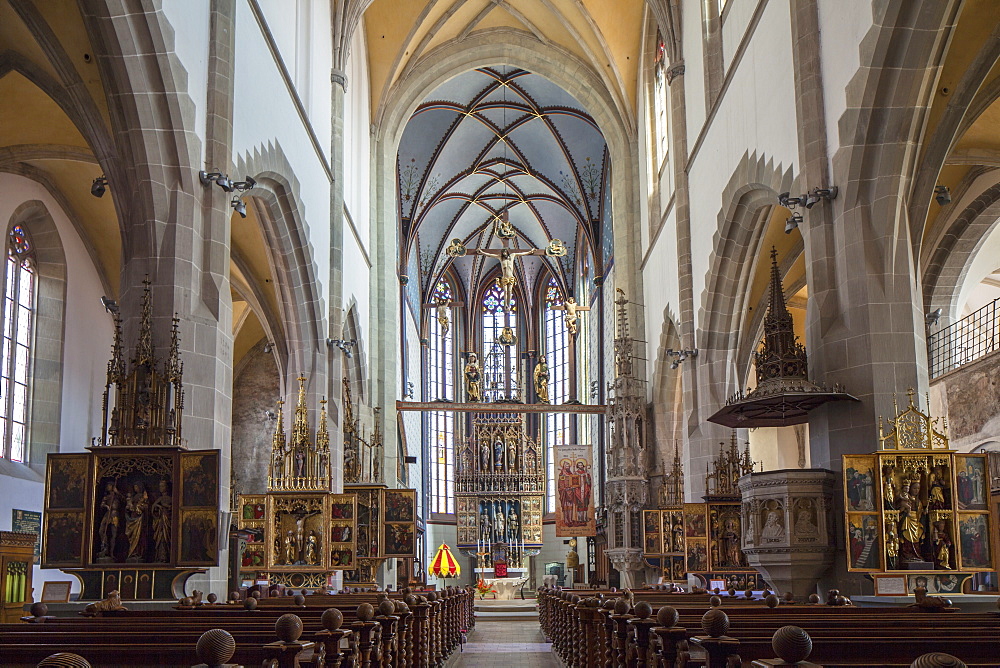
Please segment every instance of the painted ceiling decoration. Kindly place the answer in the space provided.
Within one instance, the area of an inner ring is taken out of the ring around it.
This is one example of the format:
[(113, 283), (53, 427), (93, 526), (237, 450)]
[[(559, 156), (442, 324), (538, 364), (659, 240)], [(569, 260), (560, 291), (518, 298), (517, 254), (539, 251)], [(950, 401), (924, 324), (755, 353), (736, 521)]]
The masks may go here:
[(582, 251), (601, 258), (603, 223), (609, 200), (609, 174), (607, 146), (599, 128), (574, 97), (541, 76), (520, 69), (499, 67), (472, 70), (447, 82), (428, 95), (412, 116), (403, 135), (397, 157), (398, 195), (401, 243), (400, 274), (417, 259), (422, 299), (428, 295), (445, 272), (453, 271), (464, 293), (476, 288), (498, 265), (497, 259), (474, 255), (450, 258), (443, 251), (456, 238), (469, 248), (502, 248), (496, 233), (497, 220), (509, 221), (515, 232), (512, 248), (543, 248), (553, 239), (563, 240), (569, 252), (561, 258), (531, 256), (518, 261), (518, 281), (530, 299), (543, 266), (547, 263), (565, 294), (574, 294), (573, 270)]

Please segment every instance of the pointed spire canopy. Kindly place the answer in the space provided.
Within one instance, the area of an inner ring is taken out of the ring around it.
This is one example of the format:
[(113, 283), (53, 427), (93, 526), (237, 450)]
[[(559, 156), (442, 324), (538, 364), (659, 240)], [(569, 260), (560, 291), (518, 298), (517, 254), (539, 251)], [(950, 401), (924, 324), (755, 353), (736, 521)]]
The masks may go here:
[(769, 426), (789, 426), (806, 422), (809, 411), (831, 400), (858, 400), (834, 386), (832, 391), (809, 380), (807, 351), (794, 334), (794, 322), (785, 300), (776, 249), (771, 247), (770, 290), (768, 309), (764, 319), (764, 337), (760, 348), (754, 355), (757, 385), (755, 389), (737, 393), (728, 400), (726, 406), (710, 417), (709, 421), (735, 428), (749, 428)]

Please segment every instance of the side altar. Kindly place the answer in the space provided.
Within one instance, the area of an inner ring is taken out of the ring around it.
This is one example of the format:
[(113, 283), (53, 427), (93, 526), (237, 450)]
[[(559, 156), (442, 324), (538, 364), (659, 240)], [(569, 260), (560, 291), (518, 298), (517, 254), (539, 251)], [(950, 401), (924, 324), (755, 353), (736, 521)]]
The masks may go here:
[(380, 435), (377, 428), (370, 439), (366, 439), (353, 415), (349, 387), (345, 384), (345, 492), (333, 493), (326, 399), (321, 401), (315, 438), (311, 436), (305, 392), (305, 378), (301, 376), (290, 437), (285, 434), (283, 402), (278, 401), (277, 420), (269, 465), (267, 494), (240, 494), (236, 503), (241, 544), (240, 570), (242, 579), (292, 587), (323, 588), (329, 585), (334, 571), (345, 571), (345, 582), (374, 585), (377, 569), (386, 558), (413, 558), (415, 554), (416, 491), (411, 489), (391, 489), (382, 483)]
[(961, 593), (961, 583), (975, 572), (996, 571), (996, 556), (991, 548), (994, 528), (989, 508), (990, 483), (987, 455), (958, 453), (950, 448), (945, 425), (915, 404), (911, 389), (908, 404), (890, 422), (891, 429), (886, 432), (880, 420), (880, 442), (877, 452), (865, 455), (845, 455), (843, 459), (846, 544), (849, 570), (873, 573), (878, 595), (881, 578), (907, 592), (919, 585), (940, 593)]
[(47, 462), (41, 567), (61, 569), (82, 581), (81, 601), (101, 599), (117, 591), (123, 600), (175, 600), (184, 594), (184, 584), (191, 575), (218, 565), (219, 507), (219, 450), (188, 450), (182, 437), (183, 365), (180, 360), (178, 318), (173, 320), (167, 357), (162, 361), (156, 356), (152, 328), (151, 289), (147, 279), (143, 295), (137, 341), (131, 361), (126, 365), (120, 314), (114, 311), (114, 342), (103, 400), (102, 433), (84, 453), (49, 454)]

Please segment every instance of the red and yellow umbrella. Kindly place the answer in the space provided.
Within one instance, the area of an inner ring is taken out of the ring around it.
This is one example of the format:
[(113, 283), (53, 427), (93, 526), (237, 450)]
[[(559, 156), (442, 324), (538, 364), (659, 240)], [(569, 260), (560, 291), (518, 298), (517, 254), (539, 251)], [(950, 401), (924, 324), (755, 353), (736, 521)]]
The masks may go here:
[(459, 577), (460, 573), (460, 566), (447, 544), (442, 543), (431, 562), (429, 569), (429, 575), (441, 578)]

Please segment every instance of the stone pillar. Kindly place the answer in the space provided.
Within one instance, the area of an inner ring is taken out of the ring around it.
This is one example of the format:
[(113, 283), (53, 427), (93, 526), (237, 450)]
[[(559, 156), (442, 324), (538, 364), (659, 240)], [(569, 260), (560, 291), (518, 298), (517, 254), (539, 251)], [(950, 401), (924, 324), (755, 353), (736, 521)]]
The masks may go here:
[(834, 516), (834, 493), (837, 488), (837, 475), (826, 469), (802, 469), (752, 473), (741, 478), (739, 482), (742, 499), (744, 533), (741, 546), (750, 566), (758, 570), (777, 593), (793, 592), (799, 598), (815, 592), (817, 583), (833, 564), (837, 546)]
[[(341, 69), (333, 69), (331, 75), (331, 165), (334, 176), (330, 190), (330, 249), (328, 322), (327, 337), (331, 339), (342, 339), (344, 335), (343, 279), (344, 241), (345, 237), (344, 192), (342, 179), (335, 176), (344, 174), (344, 129), (346, 76)], [(343, 489), (343, 417), (345, 410), (342, 404), (343, 398), (344, 353), (327, 345), (327, 369), (326, 392), (330, 400), (331, 412), (331, 475), (334, 491), (340, 493)], [(356, 346), (354, 354), (361, 354)], [(342, 571), (337, 574), (342, 579)]]

